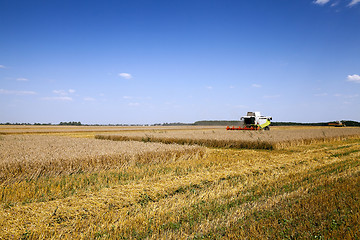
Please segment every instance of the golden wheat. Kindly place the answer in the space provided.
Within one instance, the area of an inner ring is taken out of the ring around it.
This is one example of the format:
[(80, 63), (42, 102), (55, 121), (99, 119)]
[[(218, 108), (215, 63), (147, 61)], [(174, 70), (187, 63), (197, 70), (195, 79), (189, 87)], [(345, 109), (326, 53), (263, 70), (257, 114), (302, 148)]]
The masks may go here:
[[(346, 210), (346, 204), (339, 201), (343, 193), (340, 188), (356, 177), (360, 169), (358, 160), (360, 151), (358, 138), (340, 142), (293, 147), (286, 151), (229, 150), (217, 149), (213, 150), (204, 158), (195, 158), (190, 161), (161, 162), (148, 168), (143, 166), (138, 169), (138, 174), (149, 171), (153, 173), (126, 183), (110, 186), (97, 191), (85, 192), (62, 199), (56, 199), (51, 201), (17, 204), (0, 209), (0, 225), (3, 230), (0, 234), (2, 238), (55, 238), (92, 239), (96, 238), (121, 239), (147, 239), (226, 238), (268, 238), (272, 239), (297, 237), (314, 238), (318, 236), (326, 237), (327, 225), (315, 227), (307, 224), (314, 220), (320, 221), (319, 214), (324, 214), (325, 220), (331, 223), (335, 220), (340, 225), (342, 220), (345, 231), (340, 228), (331, 230), (334, 236), (344, 236), (353, 239), (360, 224), (356, 218), (359, 212), (355, 205), (351, 212), (331, 215), (333, 211)], [(346, 199), (356, 203), (358, 184), (352, 183), (353, 190)], [(293, 228), (299, 235), (286, 235), (286, 221), (297, 225)], [(316, 211), (315, 207), (310, 207), (312, 214), (305, 214), (314, 199), (318, 206), (325, 206), (321, 212)], [(331, 187), (332, 182), (337, 186), (335, 194), (322, 191), (324, 186)], [(293, 208), (287, 206), (294, 203), (295, 209), (289, 213)], [(326, 219), (326, 214), (330, 214), (330, 219)], [(328, 204), (332, 199), (335, 204)], [(277, 215), (271, 215), (274, 210)], [(256, 222), (261, 221), (263, 226)]]
[(325, 127), (323, 128), (317, 128), (283, 129), (279, 128), (275, 131), (226, 131), (225, 129), (199, 130), (169, 131), (158, 131), (124, 132), (119, 134), (105, 135), (96, 135), (95, 138), (100, 139), (123, 141), (128, 141), (133, 140), (137, 141), (150, 142), (175, 143), (182, 144), (196, 144), (210, 147), (233, 148), (266, 149), (280, 149), (301, 144), (307, 144), (320, 141), (324, 142), (334, 140), (339, 140), (345, 137), (356, 136), (360, 136), (360, 128), (333, 128)]
[(167, 145), (159, 143), (124, 142), (102, 141), (94, 139), (73, 138), (58, 136), (50, 136), (16, 135), (12, 136), (3, 136), (0, 142), (0, 183), (7, 181), (17, 181), (23, 179), (33, 179), (44, 175), (48, 176), (53, 175), (66, 175), (83, 172), (94, 171), (126, 167), (130, 165), (147, 163), (161, 161), (167, 161), (185, 155), (194, 154), (205, 150), (198, 147), (173, 145)]
[(201, 126), (55, 126), (57, 125), (49, 126), (40, 126), (18, 125), (15, 126), (11, 125), (0, 125), (0, 134), (4, 135), (15, 134), (40, 134), (63, 133), (86, 133), (84, 132), (90, 133), (94, 132), (97, 133), (102, 132), (102, 133), (106, 132), (141, 131), (153, 130), (154, 131), (178, 130), (195, 129), (208, 129), (219, 128), (223, 129), (225, 127)]

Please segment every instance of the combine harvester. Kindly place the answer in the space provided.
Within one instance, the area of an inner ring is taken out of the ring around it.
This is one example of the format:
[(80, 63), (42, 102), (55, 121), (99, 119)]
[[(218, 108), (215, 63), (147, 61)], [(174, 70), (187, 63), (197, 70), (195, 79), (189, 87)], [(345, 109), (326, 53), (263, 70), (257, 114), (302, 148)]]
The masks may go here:
[(328, 126), (341, 127), (345, 127), (346, 125), (341, 121), (338, 121), (334, 122), (328, 123)]
[(272, 117), (268, 116), (261, 116), (260, 112), (248, 112), (246, 116), (241, 117), (240, 122), (241, 120), (241, 126), (237, 127), (231, 127), (227, 126), (226, 130), (270, 130), (269, 124), (270, 125), (271, 124), (270, 120), (272, 120)]

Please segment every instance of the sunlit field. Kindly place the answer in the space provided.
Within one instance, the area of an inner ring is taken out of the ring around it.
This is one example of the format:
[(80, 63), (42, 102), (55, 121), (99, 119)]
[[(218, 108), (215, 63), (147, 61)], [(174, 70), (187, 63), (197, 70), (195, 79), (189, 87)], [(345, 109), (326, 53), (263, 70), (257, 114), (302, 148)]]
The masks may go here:
[[(211, 239), (360, 239), (360, 128), (298, 127), (275, 127), (269, 132), (226, 131), (224, 127), (57, 127), (28, 127), (0, 126), (0, 180), (0, 239)], [(254, 147), (255, 144), (270, 143), (269, 148)]]
[(210, 147), (258, 149), (281, 149), (290, 146), (298, 145), (317, 142), (323, 142), (335, 140), (340, 140), (347, 137), (360, 135), (360, 128), (309, 127), (278, 127), (271, 131), (225, 131), (224, 128), (210, 129), (185, 129), (182, 131), (174, 131), (163, 129), (143, 131), (128, 131), (116, 134), (101, 134), (95, 136), (95, 138), (119, 141), (133, 140), (137, 141), (170, 143), (185, 144), (195, 144)]

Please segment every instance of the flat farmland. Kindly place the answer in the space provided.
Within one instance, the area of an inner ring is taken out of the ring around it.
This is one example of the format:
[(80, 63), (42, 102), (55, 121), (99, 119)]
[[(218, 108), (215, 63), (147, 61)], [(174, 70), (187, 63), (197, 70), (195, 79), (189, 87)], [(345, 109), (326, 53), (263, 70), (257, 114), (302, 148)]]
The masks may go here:
[[(0, 126), (0, 235), (0, 239), (226, 239), (354, 239), (360, 238), (360, 128), (300, 127), (273, 127), (270, 132), (226, 131), (224, 127), (66, 127)], [(271, 148), (252, 147), (259, 142), (271, 143)], [(237, 141), (244, 145), (228, 145)]]
[(63, 136), (25, 135), (7, 135), (2, 137), (0, 144), (0, 182), (13, 181), (24, 179), (33, 179), (41, 176), (62, 175), (69, 175), (82, 172), (96, 171), (110, 169), (125, 168), (131, 165), (161, 161), (169, 161), (179, 155), (196, 154), (202, 151), (201, 147), (173, 145), (159, 143), (127, 142), (120, 142), (108, 141), (105, 143), (99, 140), (84, 138), (74, 138)]
[(101, 133), (105, 133), (109, 132), (111, 133), (133, 131), (170, 130), (175, 130), (198, 129), (205, 129), (224, 128), (222, 127), (213, 127), (203, 126), (199, 127), (189, 126), (183, 126), (179, 127), (175, 126), (61, 126), (51, 125), (47, 126), (21, 125), (16, 126), (12, 125), (0, 125), (0, 135), (19, 134), (78, 134), (83, 135), (87, 133), (92, 134)]
[(339, 140), (343, 138), (360, 135), (360, 128), (345, 128), (323, 127), (278, 127), (271, 131), (225, 131), (224, 128), (208, 129), (185, 129), (182, 131), (178, 131), (162, 129), (156, 129), (145, 131), (130, 131), (117, 134), (96, 135), (96, 139), (104, 139), (122, 141), (130, 140), (152, 142), (187, 144), (196, 144), (210, 147), (260, 149), (278, 149), (285, 148), (289, 146), (305, 144), (320, 141)]

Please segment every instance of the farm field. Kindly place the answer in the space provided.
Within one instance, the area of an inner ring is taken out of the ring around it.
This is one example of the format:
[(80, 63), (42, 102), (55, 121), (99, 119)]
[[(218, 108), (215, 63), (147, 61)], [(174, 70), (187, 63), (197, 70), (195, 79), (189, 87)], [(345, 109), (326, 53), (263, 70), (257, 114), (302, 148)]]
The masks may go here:
[[(0, 126), (0, 172), (0, 239), (200, 239), (343, 239), (360, 239), (360, 128), (296, 127), (273, 127), (270, 132), (228, 132), (222, 127), (129, 127), (90, 127), (36, 127), (21, 128)], [(259, 149), (251, 146), (259, 142), (271, 143), (271, 148)], [(122, 136), (124, 141), (112, 141), (113, 136)], [(237, 141), (247, 144), (232, 146), (228, 144)], [(184, 138), (195, 140), (185, 142)]]
[(260, 149), (281, 149), (290, 146), (322, 141), (323, 142), (336, 139), (339, 140), (345, 137), (360, 135), (360, 128), (310, 127), (275, 127), (273, 131), (224, 131), (224, 128), (210, 129), (185, 129), (182, 131), (170, 131), (165, 129), (157, 130), (155, 129), (147, 131), (130, 131), (114, 134), (108, 134), (96, 135), (95, 138), (100, 139), (105, 139), (119, 141), (133, 140), (137, 141), (156, 142), (168, 143), (189, 144), (196, 144), (210, 147)]
[(75, 134), (79, 133), (82, 135), (85, 133), (94, 134), (98, 133), (111, 132), (137, 131), (160, 130), (173, 130), (199, 129), (205, 129), (222, 128), (224, 127), (200, 126), (202, 127), (187, 126), (183, 126), (179, 127), (175, 126), (62, 126), (50, 125), (46, 126), (22, 125), (15, 126), (13, 125), (0, 125), (0, 134), (4, 135), (9, 134), (62, 134)]

